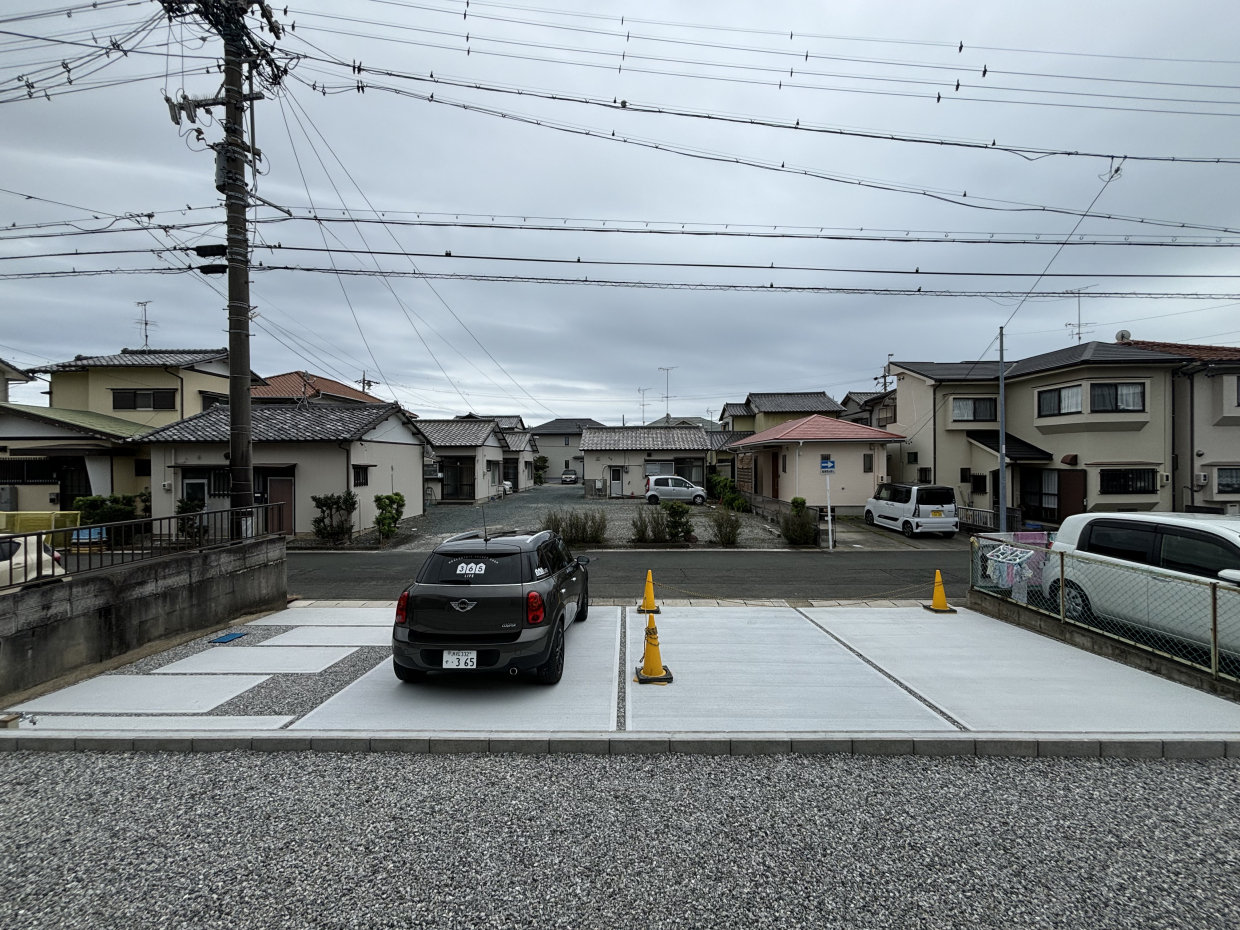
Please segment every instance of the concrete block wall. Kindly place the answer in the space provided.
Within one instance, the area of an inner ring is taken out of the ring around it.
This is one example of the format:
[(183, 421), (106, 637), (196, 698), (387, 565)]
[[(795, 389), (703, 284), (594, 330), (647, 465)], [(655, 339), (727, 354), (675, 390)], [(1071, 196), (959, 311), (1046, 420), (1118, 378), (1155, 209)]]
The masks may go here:
[(23, 691), (86, 666), (112, 659), (166, 637), (219, 627), (245, 614), (286, 604), (285, 539), (277, 538), (251, 541), (213, 550), (189, 552), (27, 589), (0, 593), (0, 697)]

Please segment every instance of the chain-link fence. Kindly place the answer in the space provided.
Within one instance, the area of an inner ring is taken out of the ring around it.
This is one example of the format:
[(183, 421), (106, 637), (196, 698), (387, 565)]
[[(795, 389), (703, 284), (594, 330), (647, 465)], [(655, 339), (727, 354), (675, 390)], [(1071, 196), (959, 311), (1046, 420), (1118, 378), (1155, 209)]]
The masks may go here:
[(1227, 678), (1240, 679), (1240, 588), (1203, 578), (1199, 580), (1078, 553), (1052, 551), (1053, 534), (989, 534), (972, 540), (971, 587), (1162, 655)]

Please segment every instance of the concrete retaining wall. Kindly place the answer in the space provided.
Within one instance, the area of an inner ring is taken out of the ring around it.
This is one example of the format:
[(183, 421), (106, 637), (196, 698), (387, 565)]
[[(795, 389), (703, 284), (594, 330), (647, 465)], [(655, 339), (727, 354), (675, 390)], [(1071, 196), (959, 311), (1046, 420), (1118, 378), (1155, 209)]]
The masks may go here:
[(1240, 702), (1240, 683), (1223, 678), (1213, 678), (1210, 673), (1075, 624), (1062, 622), (1059, 618), (1009, 600), (970, 588), (967, 599), (967, 607), (986, 615), (1042, 634), (1115, 661), (1227, 699)]
[(112, 659), (150, 643), (172, 636), (219, 627), (242, 615), (286, 605), (285, 540), (281, 536), (206, 551), (188, 552), (35, 588), (0, 594), (0, 697), (34, 687), (80, 668)]

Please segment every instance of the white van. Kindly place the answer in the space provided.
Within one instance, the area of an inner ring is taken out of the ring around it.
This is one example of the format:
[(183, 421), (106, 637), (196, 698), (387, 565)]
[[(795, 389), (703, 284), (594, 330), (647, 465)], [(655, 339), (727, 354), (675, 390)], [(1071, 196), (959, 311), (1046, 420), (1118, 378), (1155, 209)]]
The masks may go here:
[(902, 531), (905, 536), (910, 538), (919, 533), (938, 533), (949, 539), (959, 530), (954, 489), (946, 486), (928, 485), (882, 484), (866, 503), (864, 517), (866, 524), (884, 526)]

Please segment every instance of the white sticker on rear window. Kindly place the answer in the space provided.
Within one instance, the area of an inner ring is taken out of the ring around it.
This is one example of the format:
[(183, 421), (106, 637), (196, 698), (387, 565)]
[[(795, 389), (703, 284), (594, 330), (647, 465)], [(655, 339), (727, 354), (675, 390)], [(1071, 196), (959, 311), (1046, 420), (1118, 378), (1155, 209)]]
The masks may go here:
[(536, 577), (540, 577), (547, 574), (547, 569), (542, 567), (535, 567), (535, 573)]
[(457, 565), (456, 574), (463, 575), (484, 575), (486, 566), (483, 563), (461, 563)]

